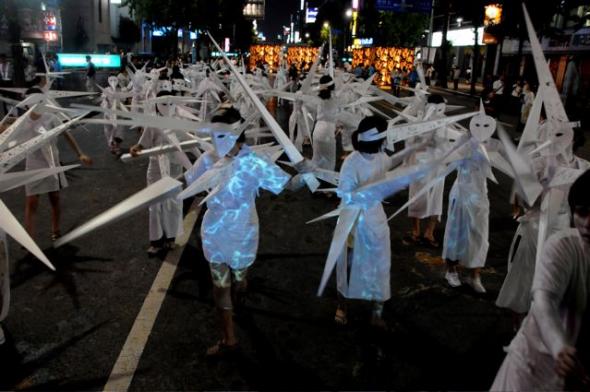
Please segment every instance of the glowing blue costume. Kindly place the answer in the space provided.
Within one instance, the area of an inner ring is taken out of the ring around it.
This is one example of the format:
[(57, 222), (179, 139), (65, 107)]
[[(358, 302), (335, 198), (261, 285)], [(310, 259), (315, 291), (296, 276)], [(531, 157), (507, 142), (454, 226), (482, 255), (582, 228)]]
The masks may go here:
[[(358, 299), (378, 301), (384, 302), (390, 298), (390, 267), (391, 263), (390, 232), (386, 216), (380, 198), (363, 200), (362, 209), (356, 224), (351, 233), (353, 240), (352, 252), (349, 256), (344, 252), (337, 264), (337, 289), (344, 297)], [(355, 190), (366, 184), (371, 183), (384, 177), (391, 165), (391, 161), (385, 153), (367, 154), (356, 151), (348, 156), (343, 163), (340, 174), (338, 193), (342, 200), (342, 204), (352, 204), (348, 195)]]
[(226, 264), (233, 269), (244, 269), (251, 265), (256, 258), (259, 236), (259, 225), (255, 202), (260, 187), (276, 194), (281, 192), (289, 180), (290, 176), (274, 163), (254, 153), (247, 146), (243, 146), (236, 157), (232, 158), (226, 157), (222, 158), (213, 165), (213, 170), (219, 170), (220, 182), (207, 201), (207, 211), (204, 216), (201, 228), (201, 234), (204, 254), (209, 263), (221, 263)]
[(466, 147), (469, 149), (468, 156), (459, 163), (457, 170), (457, 177), (449, 195), (449, 203), (442, 258), (458, 262), (466, 268), (479, 268), (485, 265), (489, 244), (488, 240), (489, 226), (489, 201), (487, 195), (487, 178), (491, 170), (491, 166), (478, 147), (479, 143), (472, 139)]

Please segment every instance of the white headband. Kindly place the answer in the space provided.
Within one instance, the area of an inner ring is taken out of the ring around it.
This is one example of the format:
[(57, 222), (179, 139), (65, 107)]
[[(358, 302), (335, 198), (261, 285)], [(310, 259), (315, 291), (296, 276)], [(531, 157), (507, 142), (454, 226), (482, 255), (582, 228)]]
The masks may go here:
[(363, 132), (359, 132), (358, 137), (358, 141), (366, 142), (370, 142), (380, 140), (385, 138), (386, 136), (386, 132), (379, 132), (376, 128), (372, 128), (368, 130)]

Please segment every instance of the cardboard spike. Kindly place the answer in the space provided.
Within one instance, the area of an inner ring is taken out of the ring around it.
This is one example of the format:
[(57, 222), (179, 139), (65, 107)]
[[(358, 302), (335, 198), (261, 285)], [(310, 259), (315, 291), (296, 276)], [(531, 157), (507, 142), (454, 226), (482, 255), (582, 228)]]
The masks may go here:
[(55, 167), (17, 172), (6, 173), (0, 174), (0, 192), (5, 192), (27, 184), (33, 182), (37, 181), (46, 177), (52, 176), (80, 166), (79, 164)]

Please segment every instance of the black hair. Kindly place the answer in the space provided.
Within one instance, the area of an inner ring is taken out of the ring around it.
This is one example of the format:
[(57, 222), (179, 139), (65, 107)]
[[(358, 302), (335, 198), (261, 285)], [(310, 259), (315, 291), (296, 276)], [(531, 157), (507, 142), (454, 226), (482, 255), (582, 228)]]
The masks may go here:
[[(320, 90), (318, 95), (321, 99), (325, 100), (331, 98), (331, 92), (335, 89), (335, 85), (333, 83), (332, 85), (326, 88), (327, 89)], [(320, 78), (319, 84), (326, 84), (332, 82), (333, 80), (329, 75), (325, 75)]]
[(30, 87), (25, 91), (25, 95), (28, 96), (34, 94), (43, 94), (43, 91), (38, 87)]
[[(236, 122), (243, 122), (245, 121), (242, 117), (240, 113), (237, 109), (233, 107), (223, 108), (216, 112), (211, 119), (211, 123), (219, 123), (232, 124)], [(245, 132), (242, 132), (238, 138), (236, 142), (239, 143), (245, 143)]]
[(358, 140), (359, 134), (375, 128), (380, 132), (386, 131), (387, 127), (387, 122), (383, 118), (376, 116), (367, 116), (359, 124), (357, 130), (352, 133), (352, 145), (356, 151), (373, 154), (380, 152), (384, 139), (381, 139), (367, 142)]
[(432, 103), (436, 104), (445, 103), (445, 99), (439, 94), (430, 94), (427, 99), (427, 103)]
[(581, 206), (586, 207), (590, 207), (590, 199), (588, 196), (590, 193), (590, 170), (586, 170), (582, 175), (578, 177), (571, 187), (569, 191), (568, 198), (568, 203), (573, 217), (575, 207), (576, 208)]

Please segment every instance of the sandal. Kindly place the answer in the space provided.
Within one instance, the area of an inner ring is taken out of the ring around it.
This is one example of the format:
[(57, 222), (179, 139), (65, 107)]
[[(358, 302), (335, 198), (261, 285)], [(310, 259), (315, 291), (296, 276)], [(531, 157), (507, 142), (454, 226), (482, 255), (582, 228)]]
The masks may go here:
[(237, 352), (240, 344), (236, 343), (232, 345), (228, 345), (221, 340), (219, 340), (216, 344), (208, 348), (206, 352), (206, 357), (211, 358), (219, 358), (228, 356)]
[(55, 233), (51, 233), (50, 239), (54, 242), (61, 237), (61, 236), (60, 232), (53, 232)]
[(420, 238), (419, 237), (414, 235), (413, 233), (409, 232), (402, 238), (402, 243), (405, 245), (416, 245), (420, 240)]
[(340, 326), (344, 326), (347, 325), (348, 321), (346, 312), (342, 309), (341, 308), (337, 308), (334, 318), (335, 323)]
[(159, 254), (163, 249), (164, 248), (153, 246), (155, 245), (151, 245), (147, 250), (147, 253), (149, 257), (153, 257)]

